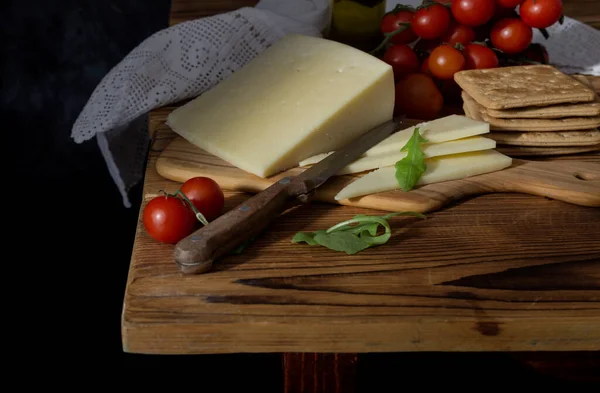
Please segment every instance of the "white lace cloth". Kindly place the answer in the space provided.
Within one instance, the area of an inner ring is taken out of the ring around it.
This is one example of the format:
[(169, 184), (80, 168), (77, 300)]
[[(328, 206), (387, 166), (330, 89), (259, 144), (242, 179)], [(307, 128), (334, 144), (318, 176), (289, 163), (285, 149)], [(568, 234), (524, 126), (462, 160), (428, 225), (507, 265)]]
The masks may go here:
[[(152, 35), (135, 48), (105, 76), (95, 90), (73, 126), (72, 137), (77, 144), (95, 137), (107, 164), (108, 169), (123, 198), (124, 206), (131, 207), (128, 192), (142, 177), (149, 141), (146, 129), (146, 116), (150, 110), (197, 96), (234, 72), (282, 37), (291, 33), (320, 36), (330, 17), (330, 0), (261, 0), (256, 6), (178, 24)], [(552, 61), (566, 71), (600, 75), (599, 31), (566, 17), (564, 25), (550, 28), (551, 39), (547, 40), (537, 34), (535, 39), (547, 46)], [(388, 1), (387, 6), (391, 10), (397, 1)], [(421, 3), (417, 0), (406, 0), (402, 3)]]

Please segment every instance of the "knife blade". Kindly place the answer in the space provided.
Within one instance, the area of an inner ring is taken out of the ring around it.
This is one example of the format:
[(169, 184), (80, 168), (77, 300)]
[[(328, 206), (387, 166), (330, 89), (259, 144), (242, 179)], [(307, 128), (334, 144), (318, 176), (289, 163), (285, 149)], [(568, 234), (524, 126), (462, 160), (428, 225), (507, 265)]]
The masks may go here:
[(188, 236), (177, 243), (174, 249), (174, 258), (181, 272), (185, 274), (199, 274), (211, 270), (214, 262), (245, 242), (261, 233), (273, 220), (286, 210), (296, 205), (308, 202), (315, 190), (347, 165), (354, 161), (369, 149), (402, 128), (404, 117), (400, 116), (383, 123), (366, 132), (295, 177), (284, 177), (267, 188)]

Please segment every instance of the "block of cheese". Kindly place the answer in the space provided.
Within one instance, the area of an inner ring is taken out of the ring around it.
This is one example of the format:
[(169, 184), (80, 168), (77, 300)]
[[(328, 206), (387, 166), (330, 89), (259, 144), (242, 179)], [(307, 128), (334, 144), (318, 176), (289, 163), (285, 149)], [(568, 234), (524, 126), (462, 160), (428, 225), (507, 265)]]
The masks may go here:
[[(489, 138), (478, 136), (465, 138), (446, 142), (422, 145), (421, 147), (424, 154), (425, 158), (476, 151), (491, 149), (496, 148), (496, 141)], [(398, 161), (406, 157), (408, 153), (404, 151), (393, 151), (375, 155), (362, 156), (339, 171), (336, 175), (341, 175), (361, 172), (386, 166), (392, 166)]]
[(394, 80), (391, 66), (379, 59), (355, 48), (328, 39), (289, 34), (261, 53), (242, 68), (200, 96), (175, 110), (168, 116), (167, 123), (173, 131), (191, 143), (247, 172), (265, 178), (296, 165), (302, 160), (312, 155), (337, 149), (374, 127), (391, 119), (394, 107)]
[[(512, 158), (494, 150), (481, 151), (436, 157), (426, 160), (427, 168), (425, 172), (418, 181), (417, 186), (434, 183), (460, 179), (504, 169), (512, 164)], [(359, 178), (345, 187), (335, 196), (335, 200), (342, 200), (380, 192), (395, 190), (401, 190), (395, 177), (395, 166), (382, 167)]]
[[(430, 143), (436, 143), (445, 142), (477, 135), (489, 133), (490, 129), (488, 123), (482, 121), (474, 120), (462, 115), (450, 115), (445, 117), (426, 122), (423, 122), (405, 129), (398, 131), (369, 149), (363, 154), (364, 156), (377, 155), (393, 151), (399, 151), (411, 137), (415, 128), (419, 127), (420, 134)], [(313, 156), (299, 162), (299, 166), (303, 166), (316, 163), (332, 153), (332, 151)]]

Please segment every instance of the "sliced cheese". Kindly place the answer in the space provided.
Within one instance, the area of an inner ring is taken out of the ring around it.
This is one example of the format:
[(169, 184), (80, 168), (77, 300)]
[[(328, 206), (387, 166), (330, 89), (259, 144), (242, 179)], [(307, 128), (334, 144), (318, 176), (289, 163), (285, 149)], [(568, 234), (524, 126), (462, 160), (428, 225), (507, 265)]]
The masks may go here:
[(167, 123), (175, 132), (193, 144), (247, 172), (266, 177), (295, 166), (302, 160), (312, 155), (337, 149), (374, 127), (392, 118), (394, 105), (394, 83), (392, 67), (381, 60), (355, 48), (327, 39), (297, 35), (288, 35), (257, 56), (246, 65), (200, 96), (175, 110), (168, 116)]
[[(457, 140), (432, 144), (423, 145), (422, 148), (425, 158), (429, 158), (446, 155), (491, 149), (496, 148), (496, 141), (491, 139), (479, 136), (475, 136)], [(387, 166), (392, 166), (398, 161), (407, 156), (408, 153), (404, 151), (394, 151), (376, 155), (363, 156), (345, 167), (336, 174), (341, 175), (361, 172)]]
[[(459, 179), (496, 171), (509, 167), (513, 163), (511, 158), (494, 150), (486, 150), (474, 152), (435, 157), (426, 160), (427, 168), (425, 172), (418, 181), (417, 186), (422, 185)], [(400, 189), (396, 179), (394, 166), (386, 166), (369, 173), (346, 186), (335, 196), (336, 200), (348, 199), (375, 193)]]
[[(455, 140), (477, 135), (489, 133), (489, 123), (471, 119), (465, 116), (459, 115), (450, 115), (445, 117), (436, 119), (428, 122), (424, 122), (399, 131), (395, 133), (369, 149), (363, 155), (365, 156), (378, 155), (389, 152), (398, 151), (406, 144), (411, 137), (415, 128), (419, 126), (419, 133), (426, 139), (428, 144), (444, 142)], [(312, 156), (299, 162), (298, 166), (306, 166), (320, 161), (332, 153), (332, 151), (331, 151)]]

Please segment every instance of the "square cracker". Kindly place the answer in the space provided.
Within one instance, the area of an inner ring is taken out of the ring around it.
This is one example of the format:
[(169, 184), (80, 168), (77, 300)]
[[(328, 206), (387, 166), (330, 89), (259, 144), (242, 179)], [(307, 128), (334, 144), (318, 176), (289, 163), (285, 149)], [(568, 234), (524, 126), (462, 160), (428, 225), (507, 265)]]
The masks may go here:
[(551, 65), (527, 65), (484, 69), (464, 70), (456, 73), (453, 78), (459, 86), (484, 107), (492, 109), (499, 109), (520, 108), (534, 106), (545, 106), (557, 104), (587, 102), (594, 101), (596, 94), (590, 88), (579, 81), (563, 73)]
[(515, 146), (533, 146), (544, 147), (557, 146), (561, 147), (574, 146), (592, 146), (600, 144), (600, 130), (594, 130), (590, 131), (576, 131), (554, 132), (491, 132), (485, 136), (494, 140), (499, 144)]
[(580, 130), (589, 130), (594, 129), (600, 126), (600, 116), (580, 117), (571, 117), (555, 119), (522, 119), (512, 118), (508, 119), (502, 118), (496, 118), (489, 115), (488, 110), (472, 98), (467, 92), (463, 91), (461, 95), (464, 105), (469, 108), (470, 117), (483, 121), (488, 122), (491, 130), (516, 131), (557, 131)]
[[(593, 102), (589, 102), (572, 104), (560, 104), (538, 107), (530, 107), (499, 110), (486, 108), (487, 115), (497, 118), (545, 118), (549, 119), (567, 117), (575, 117), (600, 116), (600, 97), (597, 93)], [(574, 78), (593, 89), (591, 82), (585, 76), (579, 75), (570, 75)]]

